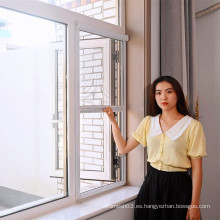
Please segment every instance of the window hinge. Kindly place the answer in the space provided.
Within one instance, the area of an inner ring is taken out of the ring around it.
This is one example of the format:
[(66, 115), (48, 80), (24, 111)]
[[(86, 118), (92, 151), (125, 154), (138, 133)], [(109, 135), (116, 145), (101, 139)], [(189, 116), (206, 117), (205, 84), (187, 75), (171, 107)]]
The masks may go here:
[(119, 168), (121, 163), (120, 162), (121, 160), (121, 156), (115, 156), (117, 157), (113, 158), (113, 164), (115, 169), (118, 169)]
[(119, 51), (115, 51), (115, 53), (113, 55), (113, 60), (117, 63), (119, 63)]

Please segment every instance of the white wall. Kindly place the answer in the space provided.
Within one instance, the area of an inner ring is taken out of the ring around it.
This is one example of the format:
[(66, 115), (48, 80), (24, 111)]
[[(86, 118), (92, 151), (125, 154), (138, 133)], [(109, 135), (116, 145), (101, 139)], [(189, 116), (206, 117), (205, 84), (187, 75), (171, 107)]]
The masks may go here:
[(22, 49), (9, 52), (0, 53), (0, 101), (1, 105), (0, 110), (1, 119), (0, 128), (1, 139), (0, 146), (0, 186), (6, 187), (44, 197), (56, 194), (56, 179), (50, 178), (51, 158), (50, 160), (52, 129), (50, 122), (51, 116), (51, 102), (50, 104), (51, 83), (49, 55), (49, 46), (44, 46), (46, 47)]
[[(140, 122), (144, 117), (144, 106), (145, 102), (144, 97), (144, 86), (145, 81), (144, 72), (145, 71), (144, 66), (146, 57), (145, 56), (145, 51), (144, 44), (145, 40), (144, 35), (144, 28), (145, 23), (144, 16), (145, 3), (144, 0), (139, 0), (138, 4), (133, 0), (126, 0), (126, 32), (129, 36), (129, 40), (127, 43), (127, 71), (126, 69), (127, 75), (127, 139), (131, 138), (131, 133), (135, 130)], [(145, 163), (144, 154), (144, 149), (140, 144), (139, 146), (127, 154), (127, 184), (140, 187), (143, 182), (144, 178), (144, 167)]]
[[(201, 118), (200, 119), (203, 125), (207, 142), (207, 157), (203, 159), (203, 182), (201, 198), (201, 204), (206, 204), (211, 205), (211, 209), (201, 209), (203, 219), (219, 219), (219, 209), (220, 205), (219, 201), (220, 195), (219, 187), (220, 175), (219, 171), (220, 163), (219, 159), (220, 155), (219, 127), (220, 121), (219, 113), (220, 107), (220, 66), (219, 57), (220, 59), (220, 28), (219, 24), (220, 16), (220, 9), (212, 13), (196, 19), (196, 23), (197, 29), (196, 33), (197, 37), (197, 63), (199, 90), (199, 109)], [(218, 2), (217, 0), (196, 0), (196, 12), (204, 9)]]

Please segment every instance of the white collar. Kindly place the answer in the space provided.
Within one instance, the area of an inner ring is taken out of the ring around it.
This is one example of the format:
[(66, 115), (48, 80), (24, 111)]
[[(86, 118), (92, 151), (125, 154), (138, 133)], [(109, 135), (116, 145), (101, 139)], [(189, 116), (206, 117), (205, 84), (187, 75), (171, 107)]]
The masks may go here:
[[(165, 133), (167, 136), (173, 140), (175, 140), (182, 135), (182, 134), (189, 125), (193, 119), (193, 118), (187, 115), (181, 119), (172, 127), (167, 131)], [(150, 137), (153, 137), (159, 135), (163, 133), (160, 126), (159, 119), (160, 114), (157, 115), (151, 118), (151, 124), (150, 133)]]

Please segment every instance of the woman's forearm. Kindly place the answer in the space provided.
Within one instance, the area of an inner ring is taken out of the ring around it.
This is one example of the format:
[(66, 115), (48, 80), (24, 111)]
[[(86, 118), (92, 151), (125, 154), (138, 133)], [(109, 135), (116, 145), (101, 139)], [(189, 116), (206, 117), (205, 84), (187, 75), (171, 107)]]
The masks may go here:
[(192, 197), (191, 204), (194, 205), (199, 205), (200, 201), (200, 196), (202, 185), (202, 165), (200, 159), (195, 160), (197, 161), (193, 160), (194, 162), (192, 164), (192, 185), (193, 183)]
[(111, 107), (108, 107), (102, 110), (107, 114), (107, 115), (110, 120), (112, 127), (112, 131), (116, 145), (120, 154), (125, 154), (127, 153), (139, 145), (139, 142), (134, 139), (133, 137), (129, 138), (129, 140), (128, 141), (124, 140), (123, 135), (122, 137), (121, 132), (119, 128), (116, 120), (115, 119), (114, 114)]
[(126, 143), (126, 142), (121, 134), (121, 132), (116, 121), (112, 121), (114, 122), (111, 122), (113, 135), (114, 137), (114, 139), (116, 143), (116, 145), (119, 151), (119, 153), (123, 154), (125, 153)]

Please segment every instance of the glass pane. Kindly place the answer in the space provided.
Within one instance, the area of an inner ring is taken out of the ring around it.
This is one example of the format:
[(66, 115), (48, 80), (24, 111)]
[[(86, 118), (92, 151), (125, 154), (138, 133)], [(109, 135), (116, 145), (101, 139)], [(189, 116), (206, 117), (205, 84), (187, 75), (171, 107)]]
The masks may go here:
[(40, 1), (52, 4), (84, 15), (87, 16), (110, 23), (116, 25), (120, 25), (120, 13), (119, 1), (121, 0), (40, 0)]
[(0, 164), (0, 216), (10, 213), (9, 209), (14, 208), (15, 211), (31, 206), (31, 202), (43, 202), (62, 197), (66, 195), (66, 184), (65, 143), (64, 131), (66, 126), (64, 121), (65, 109), (65, 91), (64, 78), (66, 74), (64, 71), (65, 57), (65, 46), (66, 42), (65, 32), (66, 28), (65, 25), (31, 16), (5, 9), (0, 8), (0, 98), (1, 105), (0, 114), (3, 116), (0, 124), (1, 138), (0, 153), (1, 157)]
[[(81, 113), (80, 116), (80, 191), (83, 192), (93, 189), (116, 182), (121, 180), (120, 164), (118, 164), (116, 159), (118, 155), (117, 149), (115, 145), (112, 134), (111, 127), (109, 120), (105, 113), (96, 112), (98, 113)], [(122, 115), (123, 117), (123, 112), (116, 112), (115, 116), (121, 130), (123, 130), (122, 124), (123, 120)]]
[(122, 42), (114, 39), (106, 38), (81, 31), (80, 34), (80, 106), (97, 105), (123, 105), (123, 92), (124, 84), (122, 68), (122, 58), (121, 60), (122, 52)]

